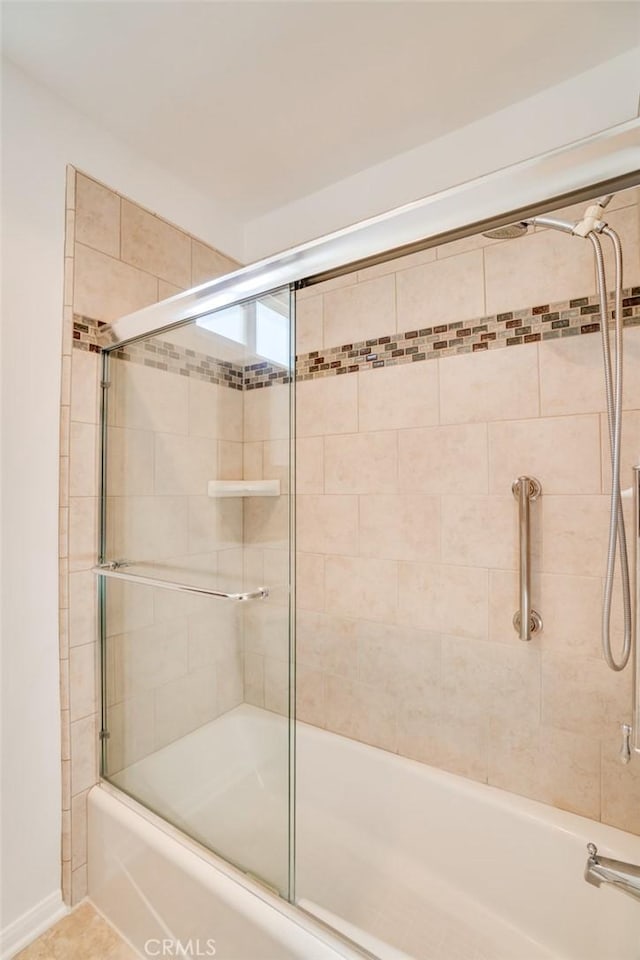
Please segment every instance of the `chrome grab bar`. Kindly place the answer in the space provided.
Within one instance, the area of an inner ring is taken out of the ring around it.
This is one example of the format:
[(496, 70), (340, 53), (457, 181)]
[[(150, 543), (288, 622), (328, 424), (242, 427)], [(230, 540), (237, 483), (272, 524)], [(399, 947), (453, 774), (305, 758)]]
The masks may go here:
[(268, 588), (262, 587), (252, 591), (233, 593), (229, 593), (201, 586), (191, 585), (178, 582), (131, 573), (123, 572), (122, 568), (134, 565), (125, 561), (112, 561), (92, 566), (92, 572), (97, 576), (110, 578), (176, 591), (242, 602), (257, 599), (266, 599), (269, 595)]
[(634, 556), (634, 577), (632, 589), (633, 601), (632, 650), (631, 654), (633, 675), (632, 684), (632, 711), (630, 724), (625, 723), (621, 724), (622, 744), (620, 752), (620, 760), (625, 764), (629, 763), (634, 753), (640, 753), (640, 652), (638, 648), (640, 639), (640, 496), (640, 464), (632, 467), (633, 524)]
[(640, 900), (640, 866), (609, 858), (599, 856), (596, 845), (588, 842), (587, 847), (589, 854), (585, 868), (585, 880), (591, 884), (598, 887), (603, 883), (611, 884), (629, 894), (635, 898)]
[(513, 616), (513, 625), (521, 640), (530, 641), (532, 633), (542, 630), (542, 620), (539, 614), (532, 608), (530, 592), (530, 502), (535, 500), (541, 495), (541, 485), (534, 477), (520, 476), (512, 485), (512, 491), (519, 504), (519, 586), (520, 608)]

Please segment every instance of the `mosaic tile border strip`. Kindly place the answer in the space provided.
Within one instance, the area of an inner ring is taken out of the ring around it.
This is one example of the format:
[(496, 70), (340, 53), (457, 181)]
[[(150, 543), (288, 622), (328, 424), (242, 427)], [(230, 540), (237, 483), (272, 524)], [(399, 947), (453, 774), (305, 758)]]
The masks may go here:
[[(600, 305), (595, 295), (481, 317), (473, 320), (432, 326), (302, 354), (296, 357), (296, 380), (301, 381), (408, 363), (599, 332), (600, 328)], [(290, 370), (266, 361), (254, 363), (244, 367), (155, 338), (153, 342), (143, 341), (128, 344), (114, 352), (118, 358), (240, 390), (253, 390), (291, 382)], [(73, 345), (77, 348), (99, 353), (98, 335), (102, 322), (74, 315)], [(640, 285), (623, 290), (623, 317), (625, 326), (640, 325)]]
[[(153, 340), (144, 340), (131, 342), (114, 351), (114, 355), (120, 359), (239, 390), (243, 389), (245, 367), (177, 345), (167, 340), (160, 340), (154, 336)], [(99, 353), (101, 349), (97, 341), (97, 334), (104, 323), (74, 314), (74, 344), (77, 348)]]
[[(598, 332), (600, 328), (600, 308), (597, 296), (591, 296), (491, 315), (464, 322), (458, 322), (417, 329), (303, 354), (296, 357), (296, 379), (300, 381), (407, 363), (476, 352)], [(625, 326), (640, 325), (640, 286), (623, 290), (623, 317)]]

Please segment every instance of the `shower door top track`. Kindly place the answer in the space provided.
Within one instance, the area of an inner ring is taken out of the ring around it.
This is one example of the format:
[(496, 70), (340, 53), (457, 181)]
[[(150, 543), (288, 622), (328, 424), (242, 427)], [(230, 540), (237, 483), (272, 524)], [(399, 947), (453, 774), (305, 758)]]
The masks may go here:
[(640, 117), (572, 144), (434, 194), (280, 253), (116, 320), (101, 330), (102, 345), (107, 351), (135, 339), (202, 317), (214, 311), (248, 301), (284, 286), (311, 284), (346, 272), (509, 223), (571, 203), (631, 187), (640, 182)]

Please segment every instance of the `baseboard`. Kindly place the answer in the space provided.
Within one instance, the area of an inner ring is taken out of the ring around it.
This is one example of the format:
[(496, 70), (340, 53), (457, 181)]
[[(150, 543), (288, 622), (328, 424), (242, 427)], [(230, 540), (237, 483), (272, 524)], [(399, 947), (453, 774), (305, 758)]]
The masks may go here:
[(68, 909), (62, 900), (60, 891), (55, 891), (0, 931), (0, 960), (9, 960), (53, 924), (67, 913)]

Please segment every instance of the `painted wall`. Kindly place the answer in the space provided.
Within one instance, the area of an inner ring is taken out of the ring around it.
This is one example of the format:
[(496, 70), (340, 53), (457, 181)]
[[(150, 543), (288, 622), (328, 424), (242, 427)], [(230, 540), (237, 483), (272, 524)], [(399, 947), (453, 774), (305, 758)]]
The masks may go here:
[(246, 227), (245, 261), (249, 262), (433, 193), (567, 144), (637, 116), (640, 91), (638, 69), (640, 47), (559, 85), (471, 124), (435, 141), (400, 155), (253, 220)]
[(59, 421), (65, 219), (65, 166), (74, 163), (199, 236), (236, 255), (243, 253), (240, 227), (209, 200), (134, 154), (7, 63), (3, 63), (2, 386), (2, 595), (2, 750), (3, 764), (1, 924), (7, 945), (48, 922), (60, 906), (60, 744), (58, 670), (58, 487)]

